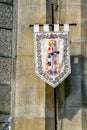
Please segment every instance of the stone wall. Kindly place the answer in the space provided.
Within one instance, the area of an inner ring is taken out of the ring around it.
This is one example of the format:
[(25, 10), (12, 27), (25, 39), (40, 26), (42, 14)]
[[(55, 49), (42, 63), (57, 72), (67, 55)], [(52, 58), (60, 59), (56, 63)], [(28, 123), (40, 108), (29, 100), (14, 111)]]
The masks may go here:
[[(40, 0), (13, 0), (0, 0), (0, 59), (0, 119), (1, 125), (0, 127), (4, 126), (5, 130), (9, 123), (8, 118), (11, 113), (12, 119), (12, 130), (54, 130), (54, 91), (52, 87), (45, 83), (35, 75), (34, 57), (33, 36), (33, 28), (29, 28), (29, 24), (33, 24), (37, 23), (42, 24), (47, 23), (51, 23), (51, 11), (50, 4), (53, 3), (55, 7), (54, 6), (55, 18), (55, 23), (59, 22), (60, 23), (77, 23), (77, 26), (73, 27), (70, 27), (71, 52), (71, 64), (72, 72), (70, 76), (63, 82), (58, 86), (56, 90), (57, 94), (57, 118), (58, 118), (57, 122), (58, 130), (86, 130), (87, 110), (87, 95), (86, 90), (87, 82), (87, 78), (86, 71), (87, 73), (86, 64), (87, 64), (86, 59), (86, 48), (87, 48), (86, 44), (87, 36), (86, 22), (87, 17), (86, 4), (86, 0), (83, 1), (79, 0), (75, 1), (69, 0), (46, 0), (48, 1)], [(59, 28), (63, 31), (63, 26)]]
[[(72, 73), (70, 77), (68, 78), (61, 84), (57, 88), (57, 96), (58, 122), (57, 122), (59, 130), (74, 130), (72, 129), (78, 130), (82, 130), (82, 120), (81, 115), (82, 117), (81, 98), (81, 60), (82, 62), (81, 49), (82, 40), (81, 37), (81, 14), (81, 7), (82, 5), (80, 0), (75, 1), (67, 0), (44, 1), (32, 0), (33, 1), (29, 0), (23, 1), (25, 0), (19, 0), (17, 4), (18, 5), (17, 30), (17, 49), (16, 70), (16, 75), (14, 80), (15, 82), (15, 99), (14, 97), (15, 103), (15, 111), (13, 121), (14, 124), (13, 129), (16, 130), (28, 130), (26, 129), (33, 130), (53, 130), (54, 128), (54, 93), (53, 88), (46, 84), (35, 75), (34, 66), (34, 58), (33, 37), (33, 28), (29, 28), (29, 24), (42, 23), (50, 23), (51, 21), (51, 10), (50, 6), (51, 2), (54, 3), (55, 7), (54, 12), (55, 10), (55, 23), (59, 22), (60, 23), (77, 23), (77, 26), (73, 27), (70, 27), (71, 52), (71, 61)], [(63, 30), (62, 26), (60, 29)]]
[(7, 129), (7, 128), (9, 124), (9, 120), (11, 108), (11, 78), (12, 62), (12, 38), (13, 32), (12, 34), (13, 24), (13, 1), (11, 0), (0, 0), (0, 129), (5, 129), (3, 130)]
[(86, 124), (87, 120), (87, 8), (86, 10), (87, 6), (87, 1), (86, 0), (82, 0), (84, 1), (81, 1), (82, 6), (82, 10), (81, 14), (82, 18), (82, 26), (81, 30), (82, 42), (82, 71), (83, 69), (82, 74), (82, 130), (86, 130), (87, 128), (87, 122)]
[[(51, 2), (53, 2), (55, 7), (54, 11), (55, 15), (55, 23), (77, 23), (77, 26), (73, 27), (75, 26), (70, 27), (70, 31), (71, 49), (71, 66), (72, 72), (70, 76), (61, 84), (57, 88), (57, 103), (58, 109), (57, 113), (58, 121), (57, 125), (59, 130), (74, 130), (72, 129), (78, 130), (82, 130), (82, 117), (81, 119), (82, 114), (81, 101), (82, 101), (81, 92), (81, 85), (82, 69), (82, 65), (81, 46), (82, 41), (81, 38), (81, 16), (81, 2), (80, 0), (76, 1), (64, 0), (59, 0), (55, 1), (47, 1), (47, 12), (46, 16), (47, 23), (50, 23), (51, 21), (50, 17), (51, 19), (50, 11), (51, 13), (50, 6)], [(48, 110), (49, 111), (53, 112), (52, 109), (54, 107), (53, 98), (54, 98), (53, 91), (50, 87), (46, 88), (46, 107)], [(50, 115), (46, 113), (46, 130), (48, 130), (52, 129), (53, 124), (55, 123), (50, 120), (52, 119)], [(52, 126), (50, 124), (50, 128), (48, 125), (49, 122), (51, 122)], [(63, 27), (60, 27), (60, 30), (63, 30)], [(51, 96), (52, 98), (50, 99), (49, 97)]]
[(27, 129), (32, 130), (45, 130), (45, 83), (41, 80), (35, 75), (34, 66), (34, 57), (33, 38), (33, 28), (29, 28), (29, 24), (40, 23), (45, 23), (46, 19), (46, 1), (44, 0), (22, 0), (18, 0), (17, 5), (18, 6), (18, 10), (17, 15), (18, 15), (17, 20), (17, 48), (16, 67), (16, 75), (14, 79), (15, 83), (15, 96), (14, 101), (15, 99), (14, 109), (15, 113), (14, 111), (13, 123), (12, 130), (23, 130)]
[[(81, 50), (81, 4), (80, 0), (75, 1), (67, 0), (59, 0), (58, 3), (59, 1), (58, 15), (58, 19), (59, 23), (77, 23), (77, 26), (71, 26), (70, 29), (70, 33), (71, 47), (70, 52), (71, 50), (71, 74), (64, 82), (64, 87), (57, 88), (59, 92), (58, 99), (58, 129), (61, 130), (61, 129), (64, 130), (82, 130), (81, 113), (82, 115), (81, 102), (81, 65), (82, 61)], [(63, 30), (63, 28), (60, 29)], [(63, 91), (63, 96), (62, 94)]]

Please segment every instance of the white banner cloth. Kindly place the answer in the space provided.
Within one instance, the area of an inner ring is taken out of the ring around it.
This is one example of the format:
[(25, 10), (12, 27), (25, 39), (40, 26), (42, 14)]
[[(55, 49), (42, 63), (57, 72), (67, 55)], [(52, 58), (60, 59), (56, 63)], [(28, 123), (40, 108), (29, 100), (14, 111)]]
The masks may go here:
[(54, 24), (54, 32), (56, 32), (57, 31), (58, 33), (59, 29), (59, 24)]
[(39, 32), (39, 24), (35, 24), (34, 27), (34, 32)]
[(69, 24), (64, 24), (64, 31), (70, 32), (69, 31)]
[(43, 80), (50, 85), (55, 88), (56, 87), (71, 73), (70, 58), (70, 54), (69, 49), (70, 51), (69, 41), (69, 37), (68, 32), (38, 32), (34, 33), (34, 44), (35, 60), (35, 71), (38, 76)]
[(43, 28), (44, 32), (49, 32), (49, 24), (44, 24)]

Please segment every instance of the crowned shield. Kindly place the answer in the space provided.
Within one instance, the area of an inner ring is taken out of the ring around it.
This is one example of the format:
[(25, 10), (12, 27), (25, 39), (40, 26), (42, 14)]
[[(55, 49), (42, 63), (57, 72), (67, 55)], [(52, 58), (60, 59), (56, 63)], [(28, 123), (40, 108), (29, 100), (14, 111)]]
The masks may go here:
[(69, 40), (69, 36), (68, 32), (37, 32), (35, 33), (34, 34), (34, 44), (35, 60), (35, 71), (37, 75), (38, 76), (43, 80), (50, 85), (55, 88), (56, 87), (71, 73), (70, 58), (70, 54), (69, 49), (70, 51)]

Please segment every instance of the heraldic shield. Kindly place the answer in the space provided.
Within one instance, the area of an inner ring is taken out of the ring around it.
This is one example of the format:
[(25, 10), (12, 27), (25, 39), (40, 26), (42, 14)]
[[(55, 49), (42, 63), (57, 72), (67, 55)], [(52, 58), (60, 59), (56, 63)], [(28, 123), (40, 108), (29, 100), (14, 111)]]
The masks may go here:
[(68, 32), (35, 32), (34, 35), (34, 44), (35, 60), (35, 71), (38, 76), (43, 80), (54, 88), (58, 86), (71, 72), (70, 59), (70, 51), (69, 53), (70, 49), (69, 36)]

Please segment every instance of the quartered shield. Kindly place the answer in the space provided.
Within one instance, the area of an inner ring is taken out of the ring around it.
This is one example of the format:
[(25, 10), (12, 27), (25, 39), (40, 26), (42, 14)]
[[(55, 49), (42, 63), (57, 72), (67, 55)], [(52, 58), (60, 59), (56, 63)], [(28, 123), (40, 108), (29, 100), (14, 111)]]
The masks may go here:
[(35, 33), (34, 34), (34, 44), (35, 60), (35, 71), (37, 75), (38, 76), (43, 80), (50, 85), (55, 88), (56, 87), (71, 73), (70, 58), (70, 51), (69, 53), (70, 48), (69, 43), (70, 45), (69, 40), (69, 36), (68, 32), (37, 32)]

